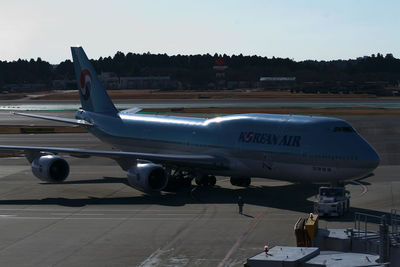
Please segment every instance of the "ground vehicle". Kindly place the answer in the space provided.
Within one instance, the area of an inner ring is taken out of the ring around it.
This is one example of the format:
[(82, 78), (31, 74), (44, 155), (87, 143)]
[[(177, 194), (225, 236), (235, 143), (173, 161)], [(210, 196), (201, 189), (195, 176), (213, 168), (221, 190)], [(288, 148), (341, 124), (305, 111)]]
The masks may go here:
[(319, 193), (317, 199), (314, 203), (314, 213), (315, 213), (321, 216), (342, 216), (345, 212), (349, 211), (350, 205), (350, 195), (349, 191), (345, 190), (345, 187), (319, 187)]

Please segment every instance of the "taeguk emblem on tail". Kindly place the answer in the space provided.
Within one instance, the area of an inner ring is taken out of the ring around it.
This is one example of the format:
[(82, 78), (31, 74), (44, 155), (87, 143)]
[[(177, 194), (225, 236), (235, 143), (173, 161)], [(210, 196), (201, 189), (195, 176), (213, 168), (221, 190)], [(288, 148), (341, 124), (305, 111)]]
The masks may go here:
[(84, 69), (81, 71), (80, 78), (80, 87), (81, 93), (84, 99), (87, 100), (89, 99), (92, 87), (92, 76), (89, 70), (88, 69)]

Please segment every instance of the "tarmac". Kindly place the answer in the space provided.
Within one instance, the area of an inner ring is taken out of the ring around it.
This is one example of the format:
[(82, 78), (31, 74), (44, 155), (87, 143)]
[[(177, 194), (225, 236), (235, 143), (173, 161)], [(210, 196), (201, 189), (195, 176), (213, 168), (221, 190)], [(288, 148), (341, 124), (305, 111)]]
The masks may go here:
[[(113, 160), (98, 158), (83, 159), (66, 157), (71, 169), (69, 178), (63, 184), (46, 184), (35, 178), (25, 158), (0, 158), (0, 266), (223, 266), (242, 266), (245, 259), (261, 252), (265, 245), (272, 246), (278, 245), (295, 246), (293, 227), (298, 218), (306, 216), (312, 210), (314, 197), (317, 192), (318, 185), (303, 185), (265, 179), (253, 179), (251, 187), (245, 189), (231, 185), (227, 177), (219, 177), (215, 188), (198, 188), (195, 192), (196, 198), (190, 197), (190, 190), (152, 195), (147, 195), (128, 186), (126, 182), (126, 175)], [(320, 221), (320, 228), (347, 228), (353, 226), (354, 212), (360, 212), (381, 215), (389, 213), (392, 208), (400, 209), (399, 150), (397, 146), (399, 126), (397, 117), (383, 116), (354, 116), (346, 117), (367, 140), (376, 147), (382, 158), (382, 163), (371, 177), (347, 184), (347, 188), (351, 193), (351, 212), (342, 218), (325, 218)], [(0, 134), (0, 144), (18, 145), (74, 147), (96, 149), (111, 149), (91, 135), (84, 133), (69, 134)], [(239, 195), (245, 200), (244, 215), (238, 214), (237, 199)], [(0, 125), (12, 119), (0, 112)], [(32, 123), (31, 119), (21, 118), (19, 123)], [(64, 115), (71, 116), (71, 112)]]

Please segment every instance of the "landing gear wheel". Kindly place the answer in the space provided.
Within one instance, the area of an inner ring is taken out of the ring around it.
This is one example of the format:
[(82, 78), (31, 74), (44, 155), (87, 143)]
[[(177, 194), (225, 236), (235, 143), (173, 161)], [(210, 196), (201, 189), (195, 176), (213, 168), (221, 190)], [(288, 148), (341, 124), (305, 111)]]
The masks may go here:
[(170, 176), (168, 180), (168, 184), (167, 185), (163, 190), (168, 192), (172, 192), (177, 190), (178, 188), (178, 181), (176, 177), (172, 176)]
[(191, 184), (192, 180), (188, 178), (184, 178), (182, 181), (182, 183), (183, 187), (187, 188), (191, 186)]
[(242, 182), (242, 184), (245, 188), (246, 187), (250, 186), (251, 182), (251, 178), (247, 177), (248, 178), (244, 178)]
[(212, 175), (199, 175), (201, 176), (197, 176), (195, 179), (196, 184), (200, 186), (214, 186), (216, 183), (216, 177)]
[(208, 184), (208, 175), (200, 175), (195, 178), (195, 183), (199, 186), (204, 186)]
[(196, 177), (195, 180), (196, 185), (201, 186), (203, 185), (202, 176), (198, 177)]
[(230, 177), (230, 183), (233, 185), (237, 185), (238, 183), (237, 182), (237, 178), (235, 177)]
[(164, 191), (171, 192), (175, 192), (183, 188), (187, 188), (191, 186), (191, 182), (193, 178), (194, 177), (187, 174), (188, 173), (183, 173), (179, 171), (175, 171), (174, 173), (169, 175), (168, 182), (167, 186), (164, 189)]
[(248, 187), (251, 183), (251, 178), (249, 177), (231, 177), (230, 180), (231, 184), (237, 186)]
[(343, 206), (345, 205), (340, 205), (339, 203), (338, 210), (338, 215), (341, 216), (343, 215), (344, 211), (343, 210)]
[(216, 177), (214, 175), (210, 175), (209, 177), (208, 175), (208, 185), (211, 186), (215, 186), (216, 182)]

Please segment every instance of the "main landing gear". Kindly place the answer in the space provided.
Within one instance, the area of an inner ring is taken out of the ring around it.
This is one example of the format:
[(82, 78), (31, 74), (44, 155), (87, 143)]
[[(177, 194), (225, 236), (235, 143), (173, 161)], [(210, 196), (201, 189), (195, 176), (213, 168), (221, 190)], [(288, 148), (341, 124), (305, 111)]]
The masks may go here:
[(192, 180), (194, 179), (196, 184), (200, 186), (215, 186), (216, 182), (216, 177), (213, 175), (197, 174), (189, 170), (175, 169), (166, 169), (169, 174), (168, 179), (168, 183), (164, 191), (177, 191), (183, 188), (190, 188), (192, 184)]
[(205, 174), (196, 176), (195, 181), (197, 185), (202, 186), (215, 186), (216, 182), (216, 177), (213, 175), (203, 175)]
[(231, 177), (230, 180), (231, 184), (237, 186), (247, 187), (250, 186), (251, 182), (251, 178), (249, 177)]
[(170, 174), (168, 178), (168, 183), (166, 187), (165, 186), (164, 191), (168, 191), (173, 192), (171, 191), (176, 191), (182, 188), (189, 188), (191, 185), (191, 181), (192, 183), (193, 176), (190, 172), (181, 170), (177, 170), (173, 171), (169, 170)]

